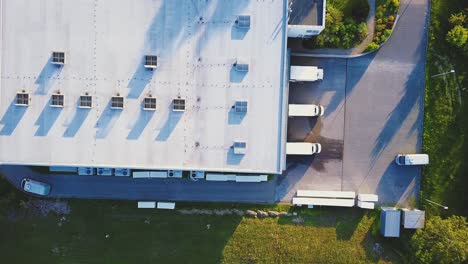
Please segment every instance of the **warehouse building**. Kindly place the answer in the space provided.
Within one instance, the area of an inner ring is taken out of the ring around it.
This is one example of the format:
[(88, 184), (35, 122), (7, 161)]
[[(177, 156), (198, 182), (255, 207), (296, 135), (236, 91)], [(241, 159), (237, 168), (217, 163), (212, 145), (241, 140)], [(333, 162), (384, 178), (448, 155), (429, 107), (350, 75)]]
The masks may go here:
[(150, 0), (134, 1), (112, 0), (54, 1), (2, 0), (1, 17), (0, 156), (0, 163), (26, 165), (145, 169), (152, 170), (181, 170), (280, 174), (285, 168), (286, 125), (287, 121), (288, 67), (287, 48), (288, 0), (257, 1), (253, 0), (230, 1), (226, 0)]

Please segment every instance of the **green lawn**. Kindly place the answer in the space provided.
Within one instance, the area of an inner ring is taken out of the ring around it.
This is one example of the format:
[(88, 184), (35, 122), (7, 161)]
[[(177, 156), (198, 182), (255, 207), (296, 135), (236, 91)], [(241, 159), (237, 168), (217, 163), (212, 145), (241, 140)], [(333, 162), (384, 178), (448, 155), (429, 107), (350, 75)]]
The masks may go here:
[[(378, 262), (383, 263), (398, 259), (396, 254), (389, 248), (385, 249), (384, 257), (379, 257), (372, 252), (373, 243), (378, 241), (376, 220), (377, 213), (354, 209), (320, 209), (299, 211), (299, 218), (291, 217), (255, 219), (231, 215), (220, 216), (210, 215), (183, 215), (173, 211), (161, 211), (136, 209), (136, 202), (119, 202), (83, 200), (71, 201), (71, 214), (67, 216), (65, 221), (60, 221), (61, 216), (51, 215), (47, 217), (29, 216), (14, 220), (1, 216), (0, 254), (5, 263), (97, 263), (280, 263), (339, 263)], [(178, 206), (206, 208), (246, 208), (246, 205), (201, 205), (187, 204)], [(288, 210), (289, 206), (254, 206), (249, 208), (256, 208)]]
[[(468, 209), (468, 197), (466, 193), (468, 185), (466, 159), (468, 155), (468, 147), (465, 140), (468, 130), (468, 121), (467, 94), (463, 87), (468, 87), (468, 69), (467, 58), (462, 56), (459, 50), (453, 48), (444, 40), (449, 27), (448, 19), (451, 14), (462, 10), (463, 4), (468, 8), (468, 2), (461, 0), (448, 1), (442, 0), (432, 0), (431, 21), (427, 66), (423, 145), (423, 152), (430, 154), (430, 165), (423, 169), (422, 188), (422, 197), (447, 205), (451, 210), (445, 211), (433, 206), (426, 204), (425, 208), (432, 214), (450, 214), (467, 215)], [(457, 73), (434, 78), (429, 77), (433, 75), (455, 69)]]

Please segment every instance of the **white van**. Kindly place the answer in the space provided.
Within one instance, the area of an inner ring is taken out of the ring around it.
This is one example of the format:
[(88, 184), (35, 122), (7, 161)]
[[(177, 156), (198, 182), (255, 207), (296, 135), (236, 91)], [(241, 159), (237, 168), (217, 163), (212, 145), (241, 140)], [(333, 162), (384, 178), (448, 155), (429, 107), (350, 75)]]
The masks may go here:
[(396, 164), (401, 165), (425, 165), (429, 164), (429, 156), (426, 154), (398, 154), (395, 159)]
[(30, 179), (26, 179), (26, 178), (22, 180), (21, 185), (24, 191), (30, 193), (43, 196), (47, 196), (50, 192), (51, 187), (49, 184), (37, 181)]

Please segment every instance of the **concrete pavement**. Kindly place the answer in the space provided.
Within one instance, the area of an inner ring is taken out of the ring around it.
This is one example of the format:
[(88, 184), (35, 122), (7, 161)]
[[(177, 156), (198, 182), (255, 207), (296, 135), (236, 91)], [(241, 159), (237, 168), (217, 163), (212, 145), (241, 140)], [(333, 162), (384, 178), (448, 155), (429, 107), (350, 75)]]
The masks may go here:
[[(427, 0), (408, 0), (401, 3), (400, 20), (392, 36), (378, 52), (366, 56), (350, 59), (344, 59), (338, 64), (337, 59), (321, 58), (294, 58), (290, 61), (299, 65), (306, 63), (324, 67), (324, 83), (310, 83), (296, 95), (297, 89), (293, 86), (290, 97), (291, 102), (308, 103), (319, 103), (325, 106), (325, 115), (321, 117), (311, 126), (306, 124), (298, 125), (296, 120), (290, 123), (288, 138), (298, 138), (297, 133), (310, 134), (315, 138), (330, 138), (344, 142), (342, 150), (342, 159), (333, 159), (333, 169), (320, 166), (321, 154), (311, 158), (302, 158), (299, 164), (288, 157), (289, 169), (278, 182), (277, 200), (289, 202), (297, 189), (338, 190), (378, 194), (381, 203), (406, 205), (418, 197), (420, 186), (420, 167), (398, 167), (393, 160), (398, 153), (417, 153), (421, 150), (426, 48), (429, 5)], [(321, 141), (323, 150), (332, 149), (336, 151), (336, 145)], [(329, 124), (326, 129), (321, 128), (322, 124)], [(334, 81), (332, 85), (327, 83), (330, 78)]]

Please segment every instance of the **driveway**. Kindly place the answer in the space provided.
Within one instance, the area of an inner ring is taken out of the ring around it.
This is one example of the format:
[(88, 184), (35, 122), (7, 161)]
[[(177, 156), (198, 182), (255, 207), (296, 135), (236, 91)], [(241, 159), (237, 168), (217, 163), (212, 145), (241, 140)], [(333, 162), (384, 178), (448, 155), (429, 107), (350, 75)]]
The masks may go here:
[[(377, 53), (357, 58), (340, 60), (336, 59), (305, 57), (292, 59), (293, 65), (317, 65), (324, 68), (324, 83), (311, 83), (302, 89), (293, 84), (290, 91), (290, 103), (319, 103), (325, 106), (326, 114), (317, 120), (311, 120), (307, 123), (299, 120), (290, 121), (287, 137), (292, 140), (304, 138), (306, 142), (313, 139), (322, 143), (324, 153), (311, 158), (288, 158), (289, 169), (278, 182), (277, 200), (289, 202), (297, 189), (333, 190), (354, 191), (358, 193), (375, 193), (379, 195), (380, 203), (406, 205), (419, 196), (420, 182), (420, 167), (398, 167), (394, 162), (395, 155), (399, 153), (417, 153), (421, 151), (424, 92), (425, 66), (428, 15), (429, 7), (427, 0), (402, 1), (400, 12), (401, 16), (394, 33), (387, 43)], [(339, 142), (343, 142), (343, 148), (339, 149)]]
[(167, 201), (196, 201), (229, 202), (270, 203), (274, 203), (275, 181), (260, 183), (211, 182), (203, 180), (195, 182), (188, 179), (134, 179), (130, 177), (102, 176), (82, 176), (67, 174), (41, 174), (25, 166), (9, 166), (5, 165), (0, 167), (0, 172), (5, 176), (7, 180), (17, 188), (21, 189), (21, 180), (26, 177), (51, 184), (52, 188), (49, 196), (62, 198), (113, 199)]

